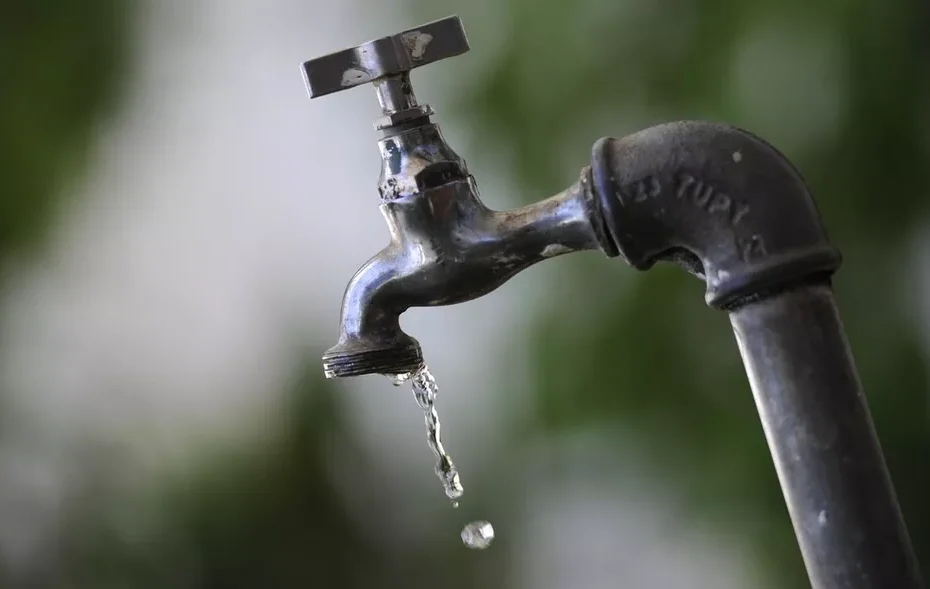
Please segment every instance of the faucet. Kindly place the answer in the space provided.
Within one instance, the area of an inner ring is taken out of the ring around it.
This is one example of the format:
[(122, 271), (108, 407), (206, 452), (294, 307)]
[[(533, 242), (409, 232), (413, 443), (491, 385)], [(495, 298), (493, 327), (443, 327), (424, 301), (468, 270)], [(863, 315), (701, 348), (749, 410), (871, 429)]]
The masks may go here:
[(343, 377), (374, 373), (402, 374), (414, 371), (423, 361), (419, 343), (400, 329), (399, 316), (408, 308), (462, 303), (488, 293), (531, 264), (573, 251), (611, 248), (593, 193), (580, 184), (548, 199), (517, 210), (502, 212), (491, 210), (481, 202), (474, 177), (469, 172), (465, 161), (445, 141), (438, 125), (431, 121), (432, 108), (417, 102), (409, 77), (410, 69), (467, 51), (469, 47), (459, 18), (453, 17), (304, 63), (303, 70), (312, 98), (368, 82), (374, 83), (383, 113), (375, 123), (382, 163), (379, 186), (381, 210), (390, 231), (391, 242), (360, 269), (350, 281), (344, 296), (339, 341), (322, 357), (326, 377)]
[(483, 204), (464, 160), (445, 141), (429, 106), (417, 103), (410, 80), (411, 69), (466, 52), (470, 48), (460, 18), (452, 16), (305, 62), (302, 68), (311, 99), (372, 82), (383, 112), (375, 123), (382, 162), (379, 184), (380, 206), (390, 232), (390, 243), (361, 267), (349, 283), (343, 298), (338, 343), (323, 354), (323, 368), (327, 378), (414, 372), (424, 361), (418, 342), (399, 327), (399, 316), (410, 307), (451, 305), (483, 296), (533, 264), (565, 254), (590, 250), (621, 259), (637, 270), (647, 270), (659, 262), (672, 262), (705, 282), (705, 303), (728, 313), (811, 584), (814, 589), (922, 589), (919, 568), (872, 422), (832, 289), (831, 276), (841, 265), (841, 255), (829, 241), (813, 199), (801, 175), (781, 153), (760, 138), (730, 125), (698, 121), (664, 123), (620, 139), (604, 138), (593, 144), (591, 162), (566, 190), (534, 204), (509, 211), (494, 211)]

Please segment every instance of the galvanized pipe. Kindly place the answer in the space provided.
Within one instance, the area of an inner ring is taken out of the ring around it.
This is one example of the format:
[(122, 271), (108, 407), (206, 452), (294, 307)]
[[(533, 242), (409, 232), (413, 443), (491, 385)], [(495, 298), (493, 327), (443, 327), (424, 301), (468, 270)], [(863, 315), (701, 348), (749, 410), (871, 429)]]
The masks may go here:
[(823, 280), (742, 306), (729, 314), (800, 549), (814, 589), (915, 589), (923, 587), (917, 563), (880, 448), (830, 284)]

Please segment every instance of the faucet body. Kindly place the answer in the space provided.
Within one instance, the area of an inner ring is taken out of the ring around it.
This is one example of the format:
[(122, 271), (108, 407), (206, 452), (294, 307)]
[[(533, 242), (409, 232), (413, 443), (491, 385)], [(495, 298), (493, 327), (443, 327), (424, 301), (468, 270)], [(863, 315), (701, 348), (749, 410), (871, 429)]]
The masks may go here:
[(459, 18), (452, 17), (303, 64), (312, 97), (373, 81), (383, 110), (376, 126), (382, 132), (381, 207), (392, 241), (355, 274), (344, 294), (338, 344), (326, 352), (322, 360), (327, 377), (408, 373), (423, 363), (418, 342), (399, 328), (399, 316), (410, 307), (455, 304), (487, 294), (527, 267), (560, 254), (595, 249), (644, 271), (659, 261), (673, 262), (705, 281), (707, 304), (728, 312), (808, 574), (814, 589), (920, 589), (924, 585), (872, 422), (829, 281), (842, 260), (828, 239), (810, 192), (797, 170), (773, 147), (745, 131), (721, 124), (686, 121), (659, 125), (621, 139), (602, 138), (593, 147), (591, 161), (574, 184), (553, 197), (513, 211), (496, 212), (483, 205), (464, 161), (446, 143), (430, 118), (433, 110), (416, 102), (409, 83), (408, 69), (468, 50)]
[(380, 182), (381, 210), (392, 236), (389, 245), (363, 265), (348, 284), (343, 301), (339, 342), (322, 358), (327, 377), (374, 373), (401, 374), (413, 371), (423, 362), (418, 342), (399, 328), (399, 317), (407, 308), (457, 304), (487, 294), (527, 267), (546, 259), (570, 252), (598, 249), (608, 243), (606, 234), (591, 222), (597, 218), (594, 196), (579, 185), (540, 202), (511, 211), (492, 211), (480, 201), (474, 178), (468, 173), (465, 162), (446, 144), (437, 126), (427, 122), (384, 137), (380, 142), (384, 165)]

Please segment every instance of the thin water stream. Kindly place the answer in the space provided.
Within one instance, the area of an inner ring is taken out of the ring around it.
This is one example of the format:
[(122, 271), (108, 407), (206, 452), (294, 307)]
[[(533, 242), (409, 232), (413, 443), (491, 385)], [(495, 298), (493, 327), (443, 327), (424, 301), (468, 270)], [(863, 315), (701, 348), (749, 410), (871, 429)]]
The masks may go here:
[[(458, 499), (462, 496), (464, 491), (457, 469), (443, 446), (441, 438), (441, 425), (435, 404), (438, 390), (435, 380), (426, 365), (422, 364), (416, 372), (393, 376), (393, 385), (400, 386), (410, 379), (416, 403), (424, 413), (428, 437), (428, 444), (436, 459), (435, 471), (443, 486), (446, 495), (450, 500), (454, 508), (459, 507)], [(488, 521), (475, 521), (466, 525), (461, 532), (462, 541), (468, 547), (474, 549), (484, 549), (489, 547), (494, 538), (494, 529)]]

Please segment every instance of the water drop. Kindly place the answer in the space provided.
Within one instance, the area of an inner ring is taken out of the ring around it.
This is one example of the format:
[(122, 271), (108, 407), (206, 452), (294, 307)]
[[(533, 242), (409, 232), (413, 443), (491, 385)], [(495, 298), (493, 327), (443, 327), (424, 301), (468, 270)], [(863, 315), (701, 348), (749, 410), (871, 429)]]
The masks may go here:
[(466, 547), (477, 550), (483, 550), (489, 547), (495, 536), (493, 527), (488, 521), (479, 520), (468, 524), (462, 529), (461, 536), (462, 540)]
[(412, 373), (403, 373), (397, 374), (389, 375), (392, 380), (392, 384), (396, 387), (402, 386), (406, 382), (412, 377)]

